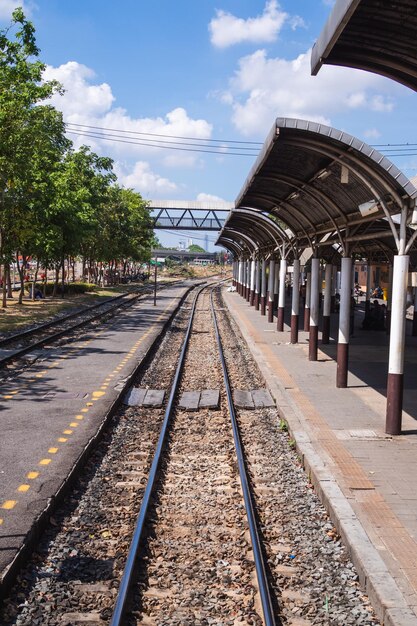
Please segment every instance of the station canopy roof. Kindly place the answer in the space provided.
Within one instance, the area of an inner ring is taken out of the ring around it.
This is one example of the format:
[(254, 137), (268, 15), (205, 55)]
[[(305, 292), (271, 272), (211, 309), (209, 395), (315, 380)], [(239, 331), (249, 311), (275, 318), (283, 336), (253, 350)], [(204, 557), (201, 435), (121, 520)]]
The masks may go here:
[(378, 0), (337, 0), (326, 24), (312, 51), (311, 64), (313, 75), (317, 74), (323, 64), (341, 65), (366, 70), (389, 77), (417, 91), (417, 56), (416, 51), (417, 29), (417, 13), (415, 0), (398, 0), (394, 1)]
[(286, 251), (303, 249), (317, 245), (338, 250), (341, 236), (357, 252), (374, 250), (376, 254), (392, 254), (395, 250), (395, 242), (386, 215), (398, 215), (403, 207), (414, 208), (417, 191), (413, 185), (398, 168), (382, 155), (361, 141), (341, 131), (313, 122), (278, 117), (272, 128), (260, 154), (250, 173), (217, 241), (229, 248), (225, 239), (239, 245), (239, 233), (249, 234), (259, 251), (280, 251), (284, 243)]

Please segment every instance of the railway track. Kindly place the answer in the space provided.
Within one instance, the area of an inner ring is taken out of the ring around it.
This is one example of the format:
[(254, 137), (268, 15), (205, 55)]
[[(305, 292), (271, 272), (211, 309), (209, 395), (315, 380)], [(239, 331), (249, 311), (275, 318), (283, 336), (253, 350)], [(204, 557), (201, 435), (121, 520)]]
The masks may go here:
[(41, 350), (44, 346), (52, 344), (92, 323), (97, 323), (104, 318), (114, 315), (116, 311), (127, 308), (135, 303), (137, 299), (147, 293), (151, 293), (151, 288), (141, 287), (134, 291), (125, 293), (57, 318), (35, 327), (0, 339), (0, 370), (9, 364), (35, 351)]
[[(179, 392), (207, 389), (221, 389), (219, 410), (205, 409), (192, 412), (180, 409), (177, 398), (173, 401), (174, 414), (166, 445), (160, 445), (163, 457), (153, 479), (155, 490), (150, 498), (144, 536), (135, 540), (140, 555), (129, 559), (137, 566), (130, 578), (134, 590), (129, 598), (127, 580), (121, 583), (137, 518), (144, 506), (148, 480), (152, 475), (152, 466), (167, 408), (127, 407), (118, 413), (64, 506), (55, 513), (31, 563), (21, 573), (0, 614), (0, 624), (22, 626), (72, 626), (90, 624), (103, 626), (123, 616), (123, 624), (225, 626), (273, 623), (264, 621), (260, 590), (228, 410), (228, 393), (224, 387), (216, 340), (211, 328), (208, 291), (201, 293), (181, 375)], [(263, 565), (272, 595), (272, 620), (289, 626), (336, 625), (376, 626), (377, 622), (358, 584), (358, 577), (331, 523), (310, 486), (285, 431), (278, 422), (276, 408), (236, 411), (257, 521), (266, 560)], [(188, 296), (154, 357), (135, 383), (137, 387), (172, 389), (189, 322), (192, 300)], [(233, 321), (229, 317), (219, 294), (215, 291), (214, 302), (227, 366), (234, 390), (260, 388), (264, 382)], [(129, 599), (126, 609), (117, 591)]]
[[(150, 472), (117, 601), (111, 626), (119, 626), (124, 623), (124, 615), (135, 568), (140, 573), (131, 593), (137, 608), (130, 613), (140, 623), (164, 623), (177, 618), (196, 623), (209, 616), (219, 619), (226, 614), (249, 623), (273, 626), (275, 621), (256, 522), (228, 377), (213, 304), (207, 307), (208, 293), (203, 289), (194, 302), (184, 343), (164, 417), (164, 421)], [(179, 390), (196, 391), (207, 389), (207, 382), (213, 383), (214, 379), (227, 399), (216, 412), (206, 408), (191, 413), (178, 405)], [(137, 563), (138, 552), (145, 536), (152, 537), (142, 549), (148, 556)], [(170, 581), (172, 577), (178, 589), (173, 599)], [(147, 579), (148, 587), (144, 593), (139, 593)], [(151, 507), (151, 497), (159, 503)]]

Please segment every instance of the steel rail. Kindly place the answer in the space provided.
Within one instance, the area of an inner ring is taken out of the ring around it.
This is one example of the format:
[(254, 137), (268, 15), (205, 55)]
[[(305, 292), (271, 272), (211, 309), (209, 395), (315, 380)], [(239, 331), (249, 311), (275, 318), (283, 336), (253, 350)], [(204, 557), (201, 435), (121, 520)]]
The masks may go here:
[[(27, 337), (38, 332), (76, 317), (109, 303), (117, 301), (130, 295), (134, 294), (134, 297), (129, 300), (122, 303), (118, 303), (102, 312), (82, 320), (78, 323), (51, 334), (23, 348), (14, 351), (0, 359), (0, 369), (9, 363), (42, 346), (61, 338), (69, 333), (90, 323), (109, 313), (111, 313), (119, 307), (128, 308), (134, 304), (138, 298), (146, 293), (146, 288), (131, 292), (127, 292), (116, 297), (107, 299), (103, 302), (91, 306), (81, 311), (79, 311), (37, 327), (5, 339), (4, 343), (11, 343), (13, 338), (14, 342), (19, 338)], [(165, 287), (167, 283), (162, 283), (161, 286)], [(0, 342), (0, 347), (5, 344)]]
[(238, 465), (241, 484), (252, 545), (259, 590), (262, 606), (264, 621), (266, 626), (276, 626), (276, 622), (273, 609), (269, 587), (266, 574), (264, 560), (255, 516), (253, 503), (248, 480), (240, 434), (235, 412), (230, 383), (216, 316), (213, 300), (214, 287), (211, 291), (211, 309), (222, 369), (232, 427)]
[(40, 332), (60, 323), (66, 321), (112, 302), (114, 302), (127, 296), (130, 292), (126, 292), (113, 298), (108, 298), (105, 300), (95, 304), (61, 317), (37, 326), (33, 328), (7, 336), (7, 337), (0, 339), (0, 348), (14, 342), (30, 336), (38, 332)]
[[(151, 285), (143, 285), (140, 287), (132, 291), (124, 293), (114, 297), (86, 307), (85, 308), (52, 320), (43, 324), (37, 325), (36, 327), (10, 335), (0, 339), (0, 348), (8, 345), (9, 344), (42, 331), (78, 316), (100, 307), (104, 306), (109, 303), (118, 301), (132, 294), (139, 296), (147, 293), (147, 289), (149, 289)], [(159, 283), (158, 287), (165, 287), (168, 285), (175, 284), (182, 281), (165, 282)]]
[(149, 474), (139, 513), (121, 581), (117, 598), (111, 621), (109, 626), (121, 626), (122, 620), (128, 595), (131, 578), (133, 573), (139, 547), (143, 534), (147, 514), (157, 474), (160, 464), (167, 433), (174, 405), (174, 399), (178, 389), (186, 352), (188, 345), (198, 297), (205, 288), (203, 285), (196, 294), (191, 311), (186, 333), (177, 366), (165, 412), (158, 441)]
[(128, 308), (134, 304), (136, 300), (140, 297), (141, 293), (138, 293), (135, 297), (128, 301), (121, 304), (118, 303), (102, 312), (98, 313), (71, 326), (63, 329), (45, 337), (25, 347), (15, 351), (4, 357), (0, 358), (0, 369), (9, 363), (21, 357), (35, 349), (40, 348), (44, 345), (61, 338), (71, 332), (88, 324), (121, 307)]

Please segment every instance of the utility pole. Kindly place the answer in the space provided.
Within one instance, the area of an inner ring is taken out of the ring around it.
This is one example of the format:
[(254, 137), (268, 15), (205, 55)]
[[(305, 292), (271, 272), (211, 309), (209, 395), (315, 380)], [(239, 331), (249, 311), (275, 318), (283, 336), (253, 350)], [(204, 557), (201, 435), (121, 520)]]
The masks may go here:
[(154, 301), (153, 305), (156, 306), (157, 290), (157, 257), (155, 257), (154, 279)]

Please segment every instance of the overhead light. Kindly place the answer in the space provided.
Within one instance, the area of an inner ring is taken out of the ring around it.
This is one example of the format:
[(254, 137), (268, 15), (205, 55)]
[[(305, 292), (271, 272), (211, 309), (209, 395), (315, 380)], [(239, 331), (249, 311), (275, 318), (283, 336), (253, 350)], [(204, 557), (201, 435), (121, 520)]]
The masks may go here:
[(316, 176), (316, 180), (317, 179), (323, 180), (328, 177), (331, 173), (330, 171), (326, 169), (321, 169)]
[(359, 205), (358, 208), (360, 212), (363, 217), (368, 215), (379, 211), (379, 206), (376, 200), (373, 200), (369, 201)]
[(289, 200), (293, 200), (299, 197), (299, 193), (297, 192), (293, 192), (288, 198)]
[(341, 167), (341, 183), (343, 184), (347, 184), (349, 181), (349, 171), (347, 167), (343, 165)]

